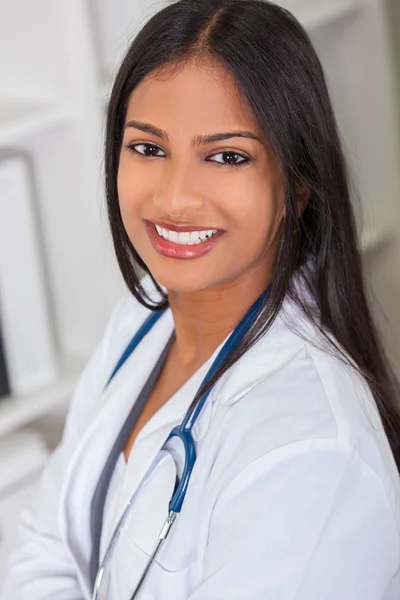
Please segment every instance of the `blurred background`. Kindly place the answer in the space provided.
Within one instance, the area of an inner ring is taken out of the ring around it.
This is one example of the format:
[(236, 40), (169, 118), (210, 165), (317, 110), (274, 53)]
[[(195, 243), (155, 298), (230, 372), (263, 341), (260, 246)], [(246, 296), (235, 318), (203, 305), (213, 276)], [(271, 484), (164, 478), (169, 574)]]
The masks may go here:
[[(125, 289), (115, 261), (107, 223), (103, 186), (103, 164), (102, 151), (105, 114), (110, 89), (119, 62), (136, 31), (169, 0), (0, 0), (0, 568), (15, 542), (15, 522), (20, 509), (28, 502), (47, 456), (60, 440), (66, 411), (79, 374), (101, 336), (111, 310)], [(366, 280), (373, 310), (395, 368), (400, 377), (400, 0), (282, 0), (280, 4), (290, 9), (309, 31), (324, 67), (351, 172)]]

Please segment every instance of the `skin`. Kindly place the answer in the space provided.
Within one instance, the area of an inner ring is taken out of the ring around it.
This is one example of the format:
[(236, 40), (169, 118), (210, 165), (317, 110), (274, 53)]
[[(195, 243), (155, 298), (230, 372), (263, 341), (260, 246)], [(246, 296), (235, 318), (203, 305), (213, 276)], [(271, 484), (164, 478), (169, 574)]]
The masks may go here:
[[(284, 214), (284, 194), (282, 174), (278, 162), (230, 73), (219, 63), (202, 63), (188, 62), (175, 72), (159, 71), (146, 78), (132, 93), (128, 106), (118, 174), (118, 190), (122, 219), (127, 232), (138, 253), (159, 283), (166, 287), (175, 325), (176, 341), (168, 358), (175, 371), (189, 376), (210, 357), (216, 348), (233, 329), (272, 279)], [(209, 254), (190, 260), (165, 257), (157, 253), (150, 243), (143, 219), (225, 230), (225, 234)], [(237, 131), (252, 131), (261, 141), (239, 137), (194, 146), (191, 141), (197, 135)], [(133, 121), (150, 124), (167, 132), (168, 140), (128, 125)], [(307, 190), (301, 190), (298, 197), (298, 210), (300, 215), (307, 200)]]

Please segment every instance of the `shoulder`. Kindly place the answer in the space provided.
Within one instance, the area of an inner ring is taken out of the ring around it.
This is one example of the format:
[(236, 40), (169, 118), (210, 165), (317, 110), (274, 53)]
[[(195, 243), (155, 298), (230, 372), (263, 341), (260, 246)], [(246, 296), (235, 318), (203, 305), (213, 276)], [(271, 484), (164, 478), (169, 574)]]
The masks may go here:
[[(351, 364), (343, 360), (328, 347), (318, 328), (304, 321), (296, 309), (289, 303), (285, 305), (286, 315), (280, 315), (267, 335), (239, 361), (226, 384), (231, 391), (236, 385), (244, 390), (243, 394), (232, 394), (221, 407), (225, 414), (223, 422), (225, 469), (225, 482), (251, 467), (268, 470), (278, 464), (295, 463), (295, 459), (324, 467), (337, 463), (358, 468), (360, 478), (363, 471), (369, 473), (372, 481), (384, 492), (400, 524), (400, 482), (398, 470), (374, 399), (366, 382)], [(295, 318), (297, 326), (291, 327), (288, 314)]]

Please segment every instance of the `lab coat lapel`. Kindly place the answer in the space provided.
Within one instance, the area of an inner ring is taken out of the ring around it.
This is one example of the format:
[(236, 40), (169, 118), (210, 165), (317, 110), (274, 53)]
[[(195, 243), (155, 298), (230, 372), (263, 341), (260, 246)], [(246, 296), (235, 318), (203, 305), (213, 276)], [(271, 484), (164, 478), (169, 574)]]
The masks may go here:
[(262, 336), (240, 359), (234, 366), (225, 373), (219, 382), (218, 403), (230, 405), (238, 401), (264, 380), (280, 369), (304, 347), (305, 339), (314, 340), (318, 334), (315, 328), (306, 320), (298, 307), (291, 300), (286, 299), (279, 313), (266, 335)]
[[(65, 479), (61, 501), (60, 525), (66, 540), (73, 554), (83, 582), (88, 582), (87, 566), (89, 561), (91, 549), (90, 528), (90, 507), (94, 491), (105, 463), (117, 436), (131, 408), (168, 340), (173, 330), (173, 323), (170, 311), (166, 311), (146, 337), (142, 341), (138, 348), (141, 360), (135, 363), (135, 351), (122, 367), (99, 399), (99, 411), (86, 431), (72, 459)], [(143, 476), (145, 470), (138, 466)], [(140, 364), (140, 368), (135, 368), (135, 364)], [(158, 438), (162, 438), (163, 432)]]
[[(132, 448), (127, 466), (125, 478), (118, 501), (117, 510), (110, 530), (113, 531), (131, 498), (135, 496), (144, 479), (153, 478), (153, 472), (159, 468), (163, 468), (157, 456), (167, 439), (172, 428), (181, 423), (198, 389), (224, 342), (222, 342), (212, 355), (202, 366), (146, 424), (138, 435)], [(193, 428), (193, 435), (195, 442), (199, 442), (205, 435), (210, 422), (215, 391), (213, 389), (200, 415)], [(152, 508), (148, 507), (151, 514), (164, 514), (165, 518), (170, 497), (169, 490), (169, 482), (165, 482), (158, 494), (151, 498)], [(138, 534), (142, 539), (147, 536), (143, 529), (146, 525), (147, 519), (136, 524), (141, 530)], [(154, 543), (154, 531), (151, 531), (150, 538)]]

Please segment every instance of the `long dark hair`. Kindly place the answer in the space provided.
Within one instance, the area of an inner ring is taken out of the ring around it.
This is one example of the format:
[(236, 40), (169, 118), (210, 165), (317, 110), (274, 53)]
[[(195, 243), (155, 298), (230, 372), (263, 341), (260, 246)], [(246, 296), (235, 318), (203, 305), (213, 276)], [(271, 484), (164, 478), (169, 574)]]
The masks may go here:
[[(399, 386), (383, 348), (369, 309), (364, 288), (361, 257), (350, 193), (349, 176), (322, 67), (307, 33), (290, 12), (266, 0), (180, 0), (164, 7), (148, 21), (133, 41), (118, 71), (112, 91), (107, 115), (105, 153), (106, 192), (109, 218), (117, 259), (127, 286), (140, 303), (154, 311), (168, 307), (168, 298), (135, 250), (124, 228), (120, 212), (117, 189), (117, 175), (124, 124), (129, 97), (140, 81), (157, 68), (177, 68), (190, 60), (216, 59), (231, 72), (280, 162), (284, 178), (286, 211), (276, 270), (268, 299), (263, 304), (261, 314), (235, 352), (217, 372), (203, 392), (215, 383), (270, 327), (280, 310), (285, 296), (294, 300), (322, 333), (330, 350), (355, 367), (368, 384), (375, 399), (397, 466), (400, 472), (400, 441)], [(318, 310), (314, 311), (292, 283), (294, 272), (308, 264), (311, 256), (314, 267), (304, 273), (306, 285)], [(310, 191), (309, 201), (301, 219), (297, 216), (295, 199), (298, 182), (306, 184)], [(159, 303), (153, 302), (141, 284), (138, 267), (149, 274), (161, 298)]]

